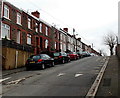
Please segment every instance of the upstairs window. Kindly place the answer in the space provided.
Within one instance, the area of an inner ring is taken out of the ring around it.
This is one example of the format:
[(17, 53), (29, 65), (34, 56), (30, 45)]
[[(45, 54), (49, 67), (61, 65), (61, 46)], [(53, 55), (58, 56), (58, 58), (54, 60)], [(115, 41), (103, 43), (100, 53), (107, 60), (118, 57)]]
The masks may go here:
[(17, 33), (17, 38), (16, 36), (17, 40), (17, 43), (20, 43), (20, 30), (18, 30)]
[(35, 30), (37, 33), (38, 31), (38, 23), (34, 24), (36, 25)]
[(1, 37), (3, 38), (8, 37), (6, 38), (10, 39), (10, 26), (6, 24), (2, 23), (2, 32)]
[(28, 28), (31, 29), (31, 20), (32, 19), (28, 18)]
[(31, 45), (31, 35), (29, 34), (27, 34), (27, 44)]
[(9, 7), (6, 5), (4, 5), (4, 17), (9, 19)]
[(57, 33), (57, 36), (59, 40), (59, 33)]
[(48, 36), (48, 27), (46, 27), (46, 36)]
[(42, 34), (42, 23), (40, 23), (40, 31)]
[(17, 13), (17, 24), (20, 24), (21, 26), (21, 14), (19, 13)]
[(63, 39), (62, 36), (62, 32), (60, 35), (60, 39), (62, 40)]

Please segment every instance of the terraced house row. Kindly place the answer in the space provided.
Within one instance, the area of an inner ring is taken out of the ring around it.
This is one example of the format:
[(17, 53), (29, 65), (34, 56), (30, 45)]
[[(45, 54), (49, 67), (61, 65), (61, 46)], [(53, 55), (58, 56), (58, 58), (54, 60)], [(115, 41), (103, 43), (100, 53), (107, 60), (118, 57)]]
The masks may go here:
[(84, 44), (86, 43), (81, 42), (81, 38), (76, 38), (76, 36), (74, 35), (69, 34), (68, 29), (68, 28), (59, 29), (53, 26), (40, 18), (40, 13), (37, 11), (30, 13), (20, 9), (16, 7), (8, 2), (4, 1), (2, 1), (0, 2), (1, 16), (1, 23), (0, 21), (1, 27), (0, 39), (2, 42), (2, 62), (3, 60), (2, 67), (4, 69), (11, 69), (21, 67), (25, 65), (25, 62), (28, 57), (33, 54), (46, 53), (56, 52), (63, 51), (67, 52), (72, 51), (88, 51), (93, 53), (100, 54), (91, 48), (91, 46)]

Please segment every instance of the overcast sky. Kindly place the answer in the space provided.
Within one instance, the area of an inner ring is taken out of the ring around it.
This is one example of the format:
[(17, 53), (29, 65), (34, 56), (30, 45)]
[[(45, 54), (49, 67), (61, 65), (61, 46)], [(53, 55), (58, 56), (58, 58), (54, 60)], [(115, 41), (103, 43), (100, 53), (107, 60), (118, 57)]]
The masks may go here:
[(55, 24), (56, 26), (61, 28), (68, 27), (70, 33), (72, 34), (72, 30), (74, 27), (77, 35), (78, 33), (78, 36), (76, 37), (81, 37), (83, 42), (84, 42), (89, 45), (92, 45), (93, 42), (94, 48), (95, 50), (101, 49), (108, 54), (109, 54), (109, 50), (107, 48), (103, 43), (103, 36), (110, 32), (114, 32), (117, 36), (118, 30), (118, 1), (120, 0), (6, 0), (8, 1), (14, 5), (19, 8), (21, 8), (29, 12), (37, 10), (41, 13), (40, 16), (42, 19), (51, 24)]

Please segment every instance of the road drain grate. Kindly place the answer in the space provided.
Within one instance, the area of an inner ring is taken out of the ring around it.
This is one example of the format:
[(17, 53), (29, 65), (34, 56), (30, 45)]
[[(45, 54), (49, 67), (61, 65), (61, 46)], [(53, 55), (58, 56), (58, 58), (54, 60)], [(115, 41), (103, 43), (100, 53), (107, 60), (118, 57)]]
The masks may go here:
[(104, 78), (103, 82), (103, 86), (110, 86), (111, 84), (111, 78)]

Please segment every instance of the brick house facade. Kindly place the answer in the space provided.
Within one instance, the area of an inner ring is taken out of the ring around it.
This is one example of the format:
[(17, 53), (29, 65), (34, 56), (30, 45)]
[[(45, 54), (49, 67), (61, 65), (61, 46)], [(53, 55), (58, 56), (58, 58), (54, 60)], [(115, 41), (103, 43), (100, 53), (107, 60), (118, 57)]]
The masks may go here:
[(2, 2), (2, 19), (1, 23), (2, 25), (1, 24), (2, 30), (1, 30), (2, 46), (2, 62), (3, 60), (2, 67), (4, 69), (11, 69), (24, 66), (25, 64), (26, 59), (32, 54), (33, 54), (33, 47), (29, 45), (26, 44), (26, 36), (27, 32), (24, 28), (24, 23), (25, 25), (24, 18), (25, 18), (22, 12), (23, 11), (19, 9), (14, 6), (8, 2)]
[[(44, 21), (39, 19), (40, 18), (39, 16), (39, 12), (32, 12), (32, 14), (30, 14), (24, 11), (17, 8), (13, 5), (8, 2), (3, 2), (2, 21), (2, 29), (1, 33), (2, 43), (2, 49), (3, 51), (2, 56), (5, 57), (5, 60), (3, 60), (3, 69), (11, 69), (23, 66), (24, 65), (27, 58), (32, 54), (38, 54), (42, 52), (51, 51), (52, 51), (51, 42), (52, 42), (51, 25), (50, 25)], [(12, 51), (14, 51), (13, 53), (14, 57), (12, 58), (15, 58), (13, 62), (13, 60), (11, 60), (10, 54), (11, 56)], [(21, 60), (18, 58), (21, 58), (18, 56), (25, 57)], [(8, 56), (7, 54), (9, 53), (10, 55)], [(8, 62), (12, 61), (11, 63), (11, 64)], [(26, 56), (25, 54), (24, 52), (26, 52)], [(17, 63), (19, 62), (20, 64)], [(37, 14), (38, 16), (36, 16)], [(28, 51), (27, 49), (28, 47)]]
[(52, 52), (58, 52), (62, 51), (66, 52), (68, 50), (73, 52), (82, 50), (85, 51), (89, 51), (85, 49), (91, 48), (89, 46), (84, 43), (82, 43), (80, 39), (78, 39), (74, 36), (68, 33), (68, 28), (59, 29), (51, 25), (45, 21), (40, 18), (40, 13), (37, 11), (30, 13), (23, 10), (21, 10), (16, 7), (8, 2), (0, 2), (1, 12), (1, 17), (0, 19), (2, 20), (0, 23), (1, 24), (0, 31), (1, 31), (0, 36), (0, 42), (2, 42), (2, 65), (3, 69), (11, 69), (21, 67), (25, 65), (26, 60), (29, 56), (33, 54), (46, 53), (48, 54)]

